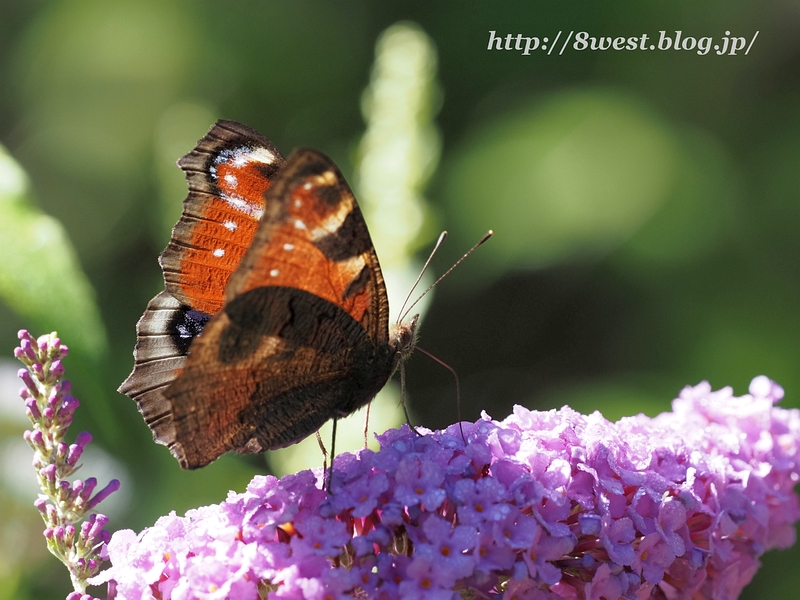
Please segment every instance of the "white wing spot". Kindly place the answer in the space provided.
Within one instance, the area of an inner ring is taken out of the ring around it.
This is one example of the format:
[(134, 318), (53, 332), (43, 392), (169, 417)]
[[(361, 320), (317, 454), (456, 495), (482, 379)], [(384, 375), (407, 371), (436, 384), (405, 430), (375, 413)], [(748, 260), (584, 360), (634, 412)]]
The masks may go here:
[(296, 228), (301, 230), (305, 230), (308, 228), (307, 227), (303, 221), (299, 219), (297, 219), (294, 224)]
[(218, 248), (213, 251), (213, 255), (218, 258), (224, 256), (225, 252), (225, 250), (221, 248)]
[(227, 202), (236, 209), (241, 211), (247, 213), (247, 209), (249, 208), (249, 204), (244, 200), (235, 196), (225, 195)]
[(283, 245), (285, 251), (290, 251), (294, 249), (295, 247), (294, 245), (290, 243), (287, 243)]
[(300, 199), (295, 199), (294, 201), (294, 205), (296, 208), (300, 208), (302, 205), (302, 203)]
[(223, 226), (227, 229), (231, 231), (235, 231), (238, 227), (237, 223), (236, 223), (232, 221), (228, 220), (223, 223)]
[(267, 149), (263, 147), (257, 147), (252, 149), (250, 153), (250, 157), (254, 160), (266, 164), (272, 164), (275, 160), (275, 156), (272, 152)]
[(303, 189), (308, 190), (310, 190), (313, 186), (313, 184), (309, 181), (303, 185)]
[(236, 176), (229, 174), (224, 176), (225, 181), (230, 187), (235, 188), (237, 187), (238, 183)]
[(233, 194), (224, 194), (223, 192), (222, 196), (228, 204), (238, 211), (252, 217), (256, 220), (260, 219), (263, 213), (263, 208), (249, 202), (237, 195)]
[(279, 270), (277, 269), (272, 269), (270, 272), (270, 276), (273, 277), (277, 277), (279, 274)]
[[(241, 146), (236, 148), (223, 150), (214, 159), (215, 164), (229, 163), (236, 167), (242, 167), (253, 161), (265, 164), (272, 164), (276, 158), (275, 154), (263, 147), (258, 147), (252, 148), (248, 146)], [(212, 165), (212, 174), (216, 173)]]

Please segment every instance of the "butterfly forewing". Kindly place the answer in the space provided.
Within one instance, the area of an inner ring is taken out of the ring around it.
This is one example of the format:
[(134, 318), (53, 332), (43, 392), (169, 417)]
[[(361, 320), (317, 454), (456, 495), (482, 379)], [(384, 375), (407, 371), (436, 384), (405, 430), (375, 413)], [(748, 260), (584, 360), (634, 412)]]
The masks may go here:
[(329, 158), (314, 150), (300, 149), (293, 154), (274, 185), (263, 221), (239, 269), (232, 278), (226, 293), (227, 301), (248, 290), (262, 286), (282, 285), (304, 290), (322, 298), (342, 308), (363, 327), (369, 336), (378, 343), (385, 343), (388, 336), (388, 304), (382, 275), (366, 224), (352, 192), (336, 166)]

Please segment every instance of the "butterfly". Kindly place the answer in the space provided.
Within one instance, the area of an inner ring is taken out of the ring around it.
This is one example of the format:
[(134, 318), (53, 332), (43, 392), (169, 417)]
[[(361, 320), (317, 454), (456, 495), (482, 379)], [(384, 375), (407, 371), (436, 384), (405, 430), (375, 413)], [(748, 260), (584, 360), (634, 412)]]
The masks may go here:
[(275, 146), (255, 130), (236, 122), (220, 120), (178, 164), (187, 177), (189, 192), (169, 243), (160, 258), (166, 289), (153, 298), (138, 323), (133, 370), (118, 390), (134, 400), (158, 443), (166, 445), (185, 470), (202, 467), (230, 450), (246, 454), (292, 445), (315, 432), (328, 420), (346, 416), (369, 402), (415, 347), (417, 319), (390, 325), (386, 288), (376, 252), (355, 197), (333, 161), (318, 151), (299, 148), (285, 160)]

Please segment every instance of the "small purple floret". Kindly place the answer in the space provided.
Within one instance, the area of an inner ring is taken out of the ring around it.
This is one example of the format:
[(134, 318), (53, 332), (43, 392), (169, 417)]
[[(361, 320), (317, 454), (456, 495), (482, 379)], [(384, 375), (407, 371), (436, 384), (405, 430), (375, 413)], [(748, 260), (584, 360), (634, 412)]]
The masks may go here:
[(105, 487), (92, 498), (88, 502), (86, 507), (90, 509), (95, 507), (112, 493), (118, 490), (120, 486), (119, 480), (114, 479), (109, 482)]
[(20, 369), (18, 372), (18, 376), (26, 386), (28, 393), (34, 394), (38, 394), (38, 389), (30, 373), (27, 369)]

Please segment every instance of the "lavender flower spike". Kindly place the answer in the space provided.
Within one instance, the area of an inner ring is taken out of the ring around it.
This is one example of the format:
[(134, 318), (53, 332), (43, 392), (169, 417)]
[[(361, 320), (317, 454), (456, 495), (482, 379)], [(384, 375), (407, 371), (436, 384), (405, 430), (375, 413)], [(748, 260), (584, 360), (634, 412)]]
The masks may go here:
[(672, 410), (653, 419), (641, 415), (610, 423), (596, 412), (586, 417), (568, 408), (537, 413), (518, 406), (503, 422), (484, 417), (463, 427), (467, 442), (463, 442), (458, 424), (420, 437), (406, 427), (378, 436), (382, 449), (338, 456), (330, 496), (321, 487), (321, 473), (307, 471), (281, 478), (257, 476), (242, 495), (231, 493), (224, 503), (190, 511), (185, 517), (167, 515), (139, 534), (126, 530), (115, 533), (107, 547), (112, 566), (91, 581), (111, 583), (118, 599), (397, 598), (646, 598), (735, 598), (756, 572), (762, 552), (794, 543), (794, 524), (800, 514), (794, 488), (799, 479), (800, 411), (774, 407), (784, 390), (766, 378), (756, 378), (746, 396), (736, 398), (729, 387), (713, 393), (707, 382), (683, 389)]
[[(35, 339), (25, 330), (19, 332), (20, 344), (14, 354), (26, 367), (18, 373), (25, 386), (20, 392), (34, 431), (25, 431), (24, 438), (34, 451), (34, 464), (42, 492), (34, 504), (41, 513), (46, 526), (44, 534), (49, 550), (68, 567), (75, 592), (69, 595), (69, 600), (93, 600), (86, 592), (87, 580), (99, 573), (109, 533), (104, 528), (108, 521), (106, 516), (98, 514), (87, 515), (88, 511), (120, 486), (116, 479), (90, 499), (96, 484), (95, 478), (70, 482), (67, 478), (73, 475), (80, 466), (78, 462), (84, 449), (92, 438), (87, 432), (79, 434), (74, 445), (65, 444), (64, 438), (78, 404), (77, 400), (68, 394), (70, 387), (68, 382), (62, 379), (64, 374), (63, 358), (67, 356), (68, 348), (60, 342), (55, 333)], [(82, 526), (75, 527), (88, 517)]]

